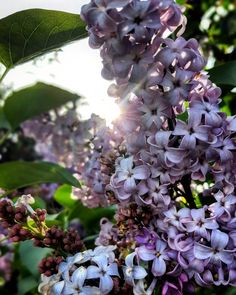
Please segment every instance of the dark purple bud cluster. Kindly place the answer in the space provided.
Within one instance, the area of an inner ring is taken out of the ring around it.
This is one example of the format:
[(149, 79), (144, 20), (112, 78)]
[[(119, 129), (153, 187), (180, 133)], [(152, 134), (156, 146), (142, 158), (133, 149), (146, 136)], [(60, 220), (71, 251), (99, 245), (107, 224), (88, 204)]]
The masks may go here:
[[(32, 198), (30, 195), (24, 196), (18, 199), (20, 200), (15, 204), (11, 201), (7, 199), (0, 200), (0, 218), (1, 226), (8, 230), (8, 236), (12, 242), (18, 242), (30, 239), (33, 239), (35, 246), (42, 247), (49, 247), (55, 249), (59, 253), (66, 254), (64, 253), (72, 254), (76, 253), (84, 248), (84, 245), (82, 241), (78, 232), (74, 229), (63, 230), (55, 226), (48, 228), (45, 223), (47, 210), (43, 209), (39, 209), (33, 210), (27, 203), (23, 203), (22, 198)], [(28, 226), (28, 220), (34, 223), (33, 228)]]
[(65, 231), (62, 229), (55, 226), (53, 226), (47, 230), (44, 237), (43, 238), (39, 237), (34, 237), (34, 242), (35, 246), (46, 247), (52, 248), (56, 250), (59, 254), (62, 251), (67, 253), (74, 254), (80, 251), (84, 248), (84, 245), (82, 241), (78, 232), (74, 229), (67, 229), (69, 230)]
[(18, 206), (20, 207), (15, 207), (13, 203), (9, 200), (3, 198), (0, 202), (0, 216), (1, 226), (6, 229), (8, 230), (8, 234), (9, 238), (12, 242), (17, 242), (26, 240), (31, 238), (32, 236), (30, 232), (27, 228), (23, 228), (26, 223), (27, 219), (27, 210), (25, 206), (23, 205)]
[(39, 209), (39, 208), (35, 210), (35, 216), (32, 218), (37, 219), (41, 222), (45, 222), (46, 218), (47, 211), (45, 210), (47, 209)]
[(41, 274), (43, 274), (48, 277), (52, 276), (52, 275), (57, 273), (59, 265), (64, 259), (62, 256), (57, 256), (59, 257), (49, 257), (43, 258), (41, 262), (40, 262), (38, 267)]

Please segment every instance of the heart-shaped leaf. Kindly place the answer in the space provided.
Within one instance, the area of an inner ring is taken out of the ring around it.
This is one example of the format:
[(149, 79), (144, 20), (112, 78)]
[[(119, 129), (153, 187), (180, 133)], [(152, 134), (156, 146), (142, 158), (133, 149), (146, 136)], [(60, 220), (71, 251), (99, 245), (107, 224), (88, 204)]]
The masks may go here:
[(12, 128), (18, 127), (20, 123), (35, 116), (39, 115), (52, 109), (55, 109), (65, 104), (70, 101), (75, 101), (80, 97), (76, 94), (74, 94), (62, 89), (58, 88), (54, 86), (42, 83), (38, 83), (34, 85), (13, 93), (7, 98), (4, 107), (4, 111), (7, 121), (11, 124)]
[(236, 86), (236, 61), (231, 61), (224, 64), (217, 66), (213, 68), (208, 71), (210, 75), (210, 79), (216, 84), (223, 85), (227, 85)]
[(7, 191), (12, 191), (17, 189), (42, 183), (53, 183), (68, 184), (76, 187), (80, 187), (79, 181), (64, 168), (56, 164), (51, 163), (47, 162), (30, 162), (18, 161), (9, 162), (0, 164), (0, 188), (1, 188)]
[(21, 11), (8, 16), (0, 20), (0, 62), (6, 66), (6, 68), (11, 68), (17, 65), (25, 62), (52, 50), (58, 48), (59, 48), (67, 43), (83, 38), (87, 36), (85, 25), (78, 14), (73, 14), (64, 12), (40, 9), (31, 9), (29, 10)]

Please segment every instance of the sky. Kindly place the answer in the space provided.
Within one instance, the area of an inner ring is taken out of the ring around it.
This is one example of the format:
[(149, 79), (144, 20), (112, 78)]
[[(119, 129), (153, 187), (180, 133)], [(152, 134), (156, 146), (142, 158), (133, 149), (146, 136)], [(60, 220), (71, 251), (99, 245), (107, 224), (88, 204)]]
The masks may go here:
[[(18, 66), (9, 72), (3, 82), (7, 85), (11, 85), (16, 90), (33, 84), (38, 81), (40, 81), (58, 86), (67, 90), (80, 94), (86, 98), (87, 105), (82, 107), (81, 112), (84, 117), (88, 118), (91, 113), (95, 113), (106, 119), (110, 123), (114, 117), (118, 116), (119, 111), (112, 98), (108, 97), (107, 90), (109, 82), (104, 80), (101, 76), (102, 63), (99, 55), (99, 51), (89, 48), (87, 38), (80, 41), (75, 42), (62, 48), (58, 55), (57, 61), (49, 64), (48, 59), (52, 54), (39, 60), (33, 65), (31, 62)], [(0, 0), (0, 19), (18, 11), (33, 8), (38, 8), (58, 10), (74, 13), (79, 13), (82, 5), (90, 1), (86, 0), (10, 0), (6, 1)]]

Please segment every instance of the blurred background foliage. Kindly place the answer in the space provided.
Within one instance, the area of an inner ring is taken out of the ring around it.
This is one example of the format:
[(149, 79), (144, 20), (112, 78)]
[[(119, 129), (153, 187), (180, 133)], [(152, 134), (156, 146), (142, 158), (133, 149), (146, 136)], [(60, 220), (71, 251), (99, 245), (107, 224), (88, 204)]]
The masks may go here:
[[(211, 76), (218, 82), (222, 90), (222, 108), (228, 115), (232, 115), (236, 114), (236, 88), (235, 77), (236, 67), (235, 63), (236, 57), (236, 2), (231, 0), (223, 0), (219, 1), (209, 0), (176, 0), (186, 8), (186, 15), (188, 19), (187, 29), (184, 35), (185, 38), (195, 38), (200, 42), (204, 56), (209, 60), (205, 69), (210, 70)], [(41, 186), (35, 185), (26, 191), (23, 184), (17, 191), (12, 190), (11, 195), (13, 199), (15, 195), (27, 192), (32, 192), (36, 197), (36, 206), (47, 209), (49, 213), (47, 223), (53, 225), (59, 225), (65, 228), (69, 226), (76, 226), (80, 232), (82, 237), (86, 237), (85, 242), (89, 247), (94, 240), (98, 231), (99, 220), (102, 216), (111, 219), (114, 213), (114, 208), (91, 209), (85, 208), (82, 204), (75, 201), (71, 196), (73, 178), (67, 179), (67, 182), (53, 187), (49, 185)], [(1, 243), (1, 255), (5, 255), (7, 251), (10, 253), (9, 260), (10, 265), (0, 259), (0, 294), (3, 295), (28, 295), (38, 294), (37, 289), (39, 277), (37, 269), (37, 264), (44, 256), (48, 254), (48, 250), (33, 247), (31, 242), (27, 241), (19, 245), (14, 248), (14, 259), (12, 264), (12, 259), (13, 247)], [(34, 148), (35, 144), (34, 140), (25, 137), (22, 132), (21, 127), (15, 123), (16, 118), (11, 113), (13, 109), (8, 112), (8, 118), (12, 118), (15, 125), (14, 131), (10, 131), (9, 120), (5, 120), (5, 113), (2, 111), (3, 107), (3, 102), (0, 106), (0, 163), (19, 160), (30, 161), (40, 160), (40, 156), (36, 153)], [(236, 289), (224, 287), (218, 287), (220, 288), (199, 290), (198, 294), (207, 295), (236, 295)], [(52, 89), (49, 84), (49, 87), (52, 94), (51, 98), (59, 93), (64, 91), (57, 88)], [(10, 279), (6, 278), (4, 270), (11, 266), (12, 275)], [(5, 93), (10, 91), (5, 87), (1, 88), (0, 97), (5, 99)], [(57, 107), (53, 102), (47, 110), (43, 109), (40, 111), (44, 112)], [(74, 99), (74, 95), (68, 92), (65, 96)], [(223, 75), (227, 79), (219, 79), (219, 75)], [(25, 91), (35, 91), (35, 87)], [(221, 65), (223, 65), (223, 68), (215, 68)], [(53, 197), (49, 194), (53, 191)], [(69, 102), (65, 99), (64, 103)]]
[[(236, 79), (236, 62), (235, 64), (236, 56), (236, 0), (220, 0), (216, 1), (212, 0), (207, 1), (195, 0), (176, 0), (179, 4), (183, 5), (186, 9), (185, 13), (187, 17), (188, 21), (184, 36), (186, 39), (191, 38), (196, 38), (201, 45), (202, 50), (205, 57), (208, 61), (206, 67), (207, 71), (214, 67), (227, 63), (231, 66), (233, 62), (233, 67), (230, 67), (230, 72), (225, 68), (219, 71), (218, 75), (225, 75), (226, 79)], [(229, 115), (236, 114), (236, 90), (234, 89), (235, 85), (229, 84), (219, 83), (219, 81), (215, 81), (222, 90), (222, 111), (226, 112)]]

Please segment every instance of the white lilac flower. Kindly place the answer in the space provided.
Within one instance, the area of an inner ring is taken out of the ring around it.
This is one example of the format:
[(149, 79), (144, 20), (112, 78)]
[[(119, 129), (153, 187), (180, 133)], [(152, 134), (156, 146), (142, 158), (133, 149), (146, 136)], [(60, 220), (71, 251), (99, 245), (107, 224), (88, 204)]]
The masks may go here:
[(102, 255), (96, 256), (91, 260), (97, 265), (90, 265), (87, 269), (87, 279), (94, 279), (98, 278), (99, 280), (99, 288), (103, 294), (107, 294), (112, 290), (113, 286), (113, 281), (111, 277), (112, 276), (119, 276), (117, 264), (113, 263), (109, 264), (107, 255), (100, 254)]
[(136, 253), (134, 252), (126, 256), (125, 261), (126, 266), (123, 266), (123, 270), (125, 281), (129, 284), (133, 286), (135, 285), (135, 280), (139, 280), (143, 279), (147, 276), (147, 272), (146, 271), (143, 267), (138, 265), (134, 265), (134, 259), (136, 255)]

